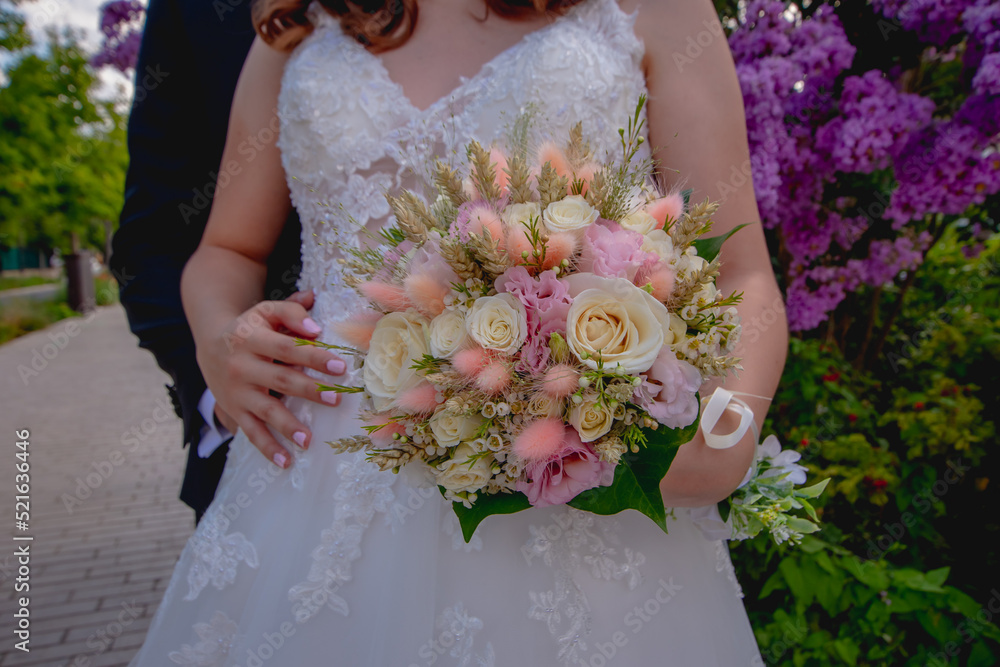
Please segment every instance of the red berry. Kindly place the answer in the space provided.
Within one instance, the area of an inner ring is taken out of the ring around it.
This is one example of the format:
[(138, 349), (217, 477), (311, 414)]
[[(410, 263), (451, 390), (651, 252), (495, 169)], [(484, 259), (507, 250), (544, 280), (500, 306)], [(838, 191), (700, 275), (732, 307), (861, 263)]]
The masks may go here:
[(849, 413), (847, 417), (849, 421), (849, 422), (854, 423), (857, 419), (857, 415), (853, 413)]
[(809, 440), (806, 438), (802, 438), (800, 442), (800, 446), (803, 447), (807, 447), (809, 444)]
[(913, 406), (916, 411), (920, 411), (924, 409), (925, 405), (923, 401), (919, 401), (913, 404), (915, 405)]

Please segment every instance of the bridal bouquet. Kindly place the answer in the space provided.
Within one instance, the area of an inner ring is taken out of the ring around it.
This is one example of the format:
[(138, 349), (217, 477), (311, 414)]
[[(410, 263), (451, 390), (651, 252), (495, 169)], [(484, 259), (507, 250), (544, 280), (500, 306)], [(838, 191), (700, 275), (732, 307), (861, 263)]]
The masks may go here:
[(652, 160), (639, 158), (642, 102), (622, 136), (620, 159), (598, 163), (578, 124), (563, 147), (549, 142), (530, 152), (524, 140), (507, 152), (469, 143), (467, 171), (459, 172), (438, 161), (433, 168), (437, 197), (429, 203), (411, 191), (388, 197), (396, 223), (383, 231), (379, 247), (351, 251), (344, 278), (371, 306), (365, 315), (341, 325), (338, 332), (361, 361), (363, 387), (321, 386), (325, 390), (361, 393), (366, 434), (329, 443), (337, 451), (366, 450), (370, 459), (385, 470), (418, 463), (428, 466), (444, 496), (453, 502), (467, 540), (484, 517), (543, 505), (564, 504), (604, 515), (637, 508), (666, 530), (666, 514), (659, 486), (679, 446), (694, 436), (700, 411), (698, 391), (704, 379), (740, 368), (732, 352), (740, 336), (739, 294), (720, 294), (715, 285), (723, 237), (705, 238), (712, 226), (713, 203), (690, 204), (684, 192), (659, 192), (652, 179)]

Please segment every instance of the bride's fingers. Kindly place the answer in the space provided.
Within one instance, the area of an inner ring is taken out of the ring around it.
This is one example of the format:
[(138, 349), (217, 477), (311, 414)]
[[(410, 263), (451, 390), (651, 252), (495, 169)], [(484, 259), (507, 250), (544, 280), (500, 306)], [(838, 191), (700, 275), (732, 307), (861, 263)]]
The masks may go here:
[(268, 320), (274, 329), (278, 329), (282, 326), (300, 337), (311, 339), (315, 338), (323, 329), (310, 317), (308, 312), (302, 304), (295, 301), (267, 301), (257, 305), (262, 313)]
[(273, 331), (262, 331), (248, 342), (251, 351), (265, 358), (277, 360), (290, 366), (307, 367), (328, 375), (343, 375), (346, 371), (346, 363), (344, 359), (329, 351), (310, 345), (297, 345), (293, 337)]
[(263, 362), (254, 365), (246, 371), (245, 382), (275, 391), (283, 395), (299, 397), (326, 405), (339, 405), (339, 395), (334, 392), (319, 392), (315, 379), (292, 367)]
[[(259, 392), (251, 399), (249, 408), (251, 413), (260, 421), (279, 432), (286, 438), (303, 448), (308, 448), (311, 438), (311, 432), (308, 427), (296, 418), (280, 400), (264, 392)], [(261, 443), (275, 453), (267, 458), (284, 468), (289, 460), (287, 450), (278, 443), (265, 427)], [(274, 454), (280, 454), (285, 456), (284, 460), (274, 459)]]
[[(246, 414), (239, 424), (250, 441), (261, 453), (264, 457), (282, 469), (287, 468), (291, 461), (291, 456), (287, 449), (280, 445), (269, 431), (264, 422), (252, 414)], [(308, 444), (308, 434), (305, 442)]]

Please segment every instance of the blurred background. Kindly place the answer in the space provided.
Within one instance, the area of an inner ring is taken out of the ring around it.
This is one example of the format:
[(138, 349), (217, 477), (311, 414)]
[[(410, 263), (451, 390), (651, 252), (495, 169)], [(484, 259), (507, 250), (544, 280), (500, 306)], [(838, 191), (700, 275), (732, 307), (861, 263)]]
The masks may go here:
[[(997, 423), (1000, 401), (1000, 4), (994, 0), (841, 0), (833, 2), (715, 2), (724, 30), (711, 25), (675, 47), (674, 65), (682, 69), (716, 39), (729, 40), (745, 100), (752, 159), (706, 194), (720, 201), (752, 174), (775, 269), (787, 299), (768, 316), (743, 325), (746, 340), (766, 335), (784, 308), (793, 331), (786, 372), (765, 431), (799, 450), (813, 477), (833, 479), (820, 504), (824, 529), (797, 548), (779, 547), (764, 539), (731, 547), (764, 661), (770, 665), (992, 665), (1000, 663), (1000, 588)], [(136, 650), (194, 520), (176, 497), (184, 464), (180, 430), (163, 387), (166, 378), (129, 333), (106, 262), (120, 207), (127, 154), (124, 137), (145, 10), (139, 1), (0, 0), (0, 404), (4, 429), (3, 480), (13, 478), (16, 428), (32, 432), (33, 634), (30, 655), (0, 644), (0, 665), (125, 665)], [(4, 628), (13, 612), (16, 562), (8, 555), (0, 564)], [(13, 493), (0, 496), (0, 507), (13, 512)]]

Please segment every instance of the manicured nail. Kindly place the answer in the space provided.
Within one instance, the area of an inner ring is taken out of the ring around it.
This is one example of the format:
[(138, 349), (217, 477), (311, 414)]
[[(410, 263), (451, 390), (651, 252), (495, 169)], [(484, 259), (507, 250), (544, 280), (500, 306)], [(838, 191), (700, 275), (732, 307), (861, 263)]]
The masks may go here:
[(339, 393), (335, 391), (322, 391), (321, 394), (321, 400), (331, 405), (337, 405), (339, 402)]
[(287, 456), (282, 452), (278, 452), (274, 454), (273, 459), (274, 463), (281, 468), (285, 468), (288, 460)]
[(339, 359), (335, 359), (327, 362), (327, 368), (329, 372), (334, 375), (338, 375), (343, 374), (346, 370), (346, 365), (344, 361)]
[(321, 327), (310, 317), (308, 317), (303, 320), (302, 325), (304, 329), (308, 332), (313, 334), (317, 334), (322, 331)]
[(306, 439), (306, 433), (302, 431), (297, 431), (293, 433), (293, 439), (299, 446), (304, 448)]

